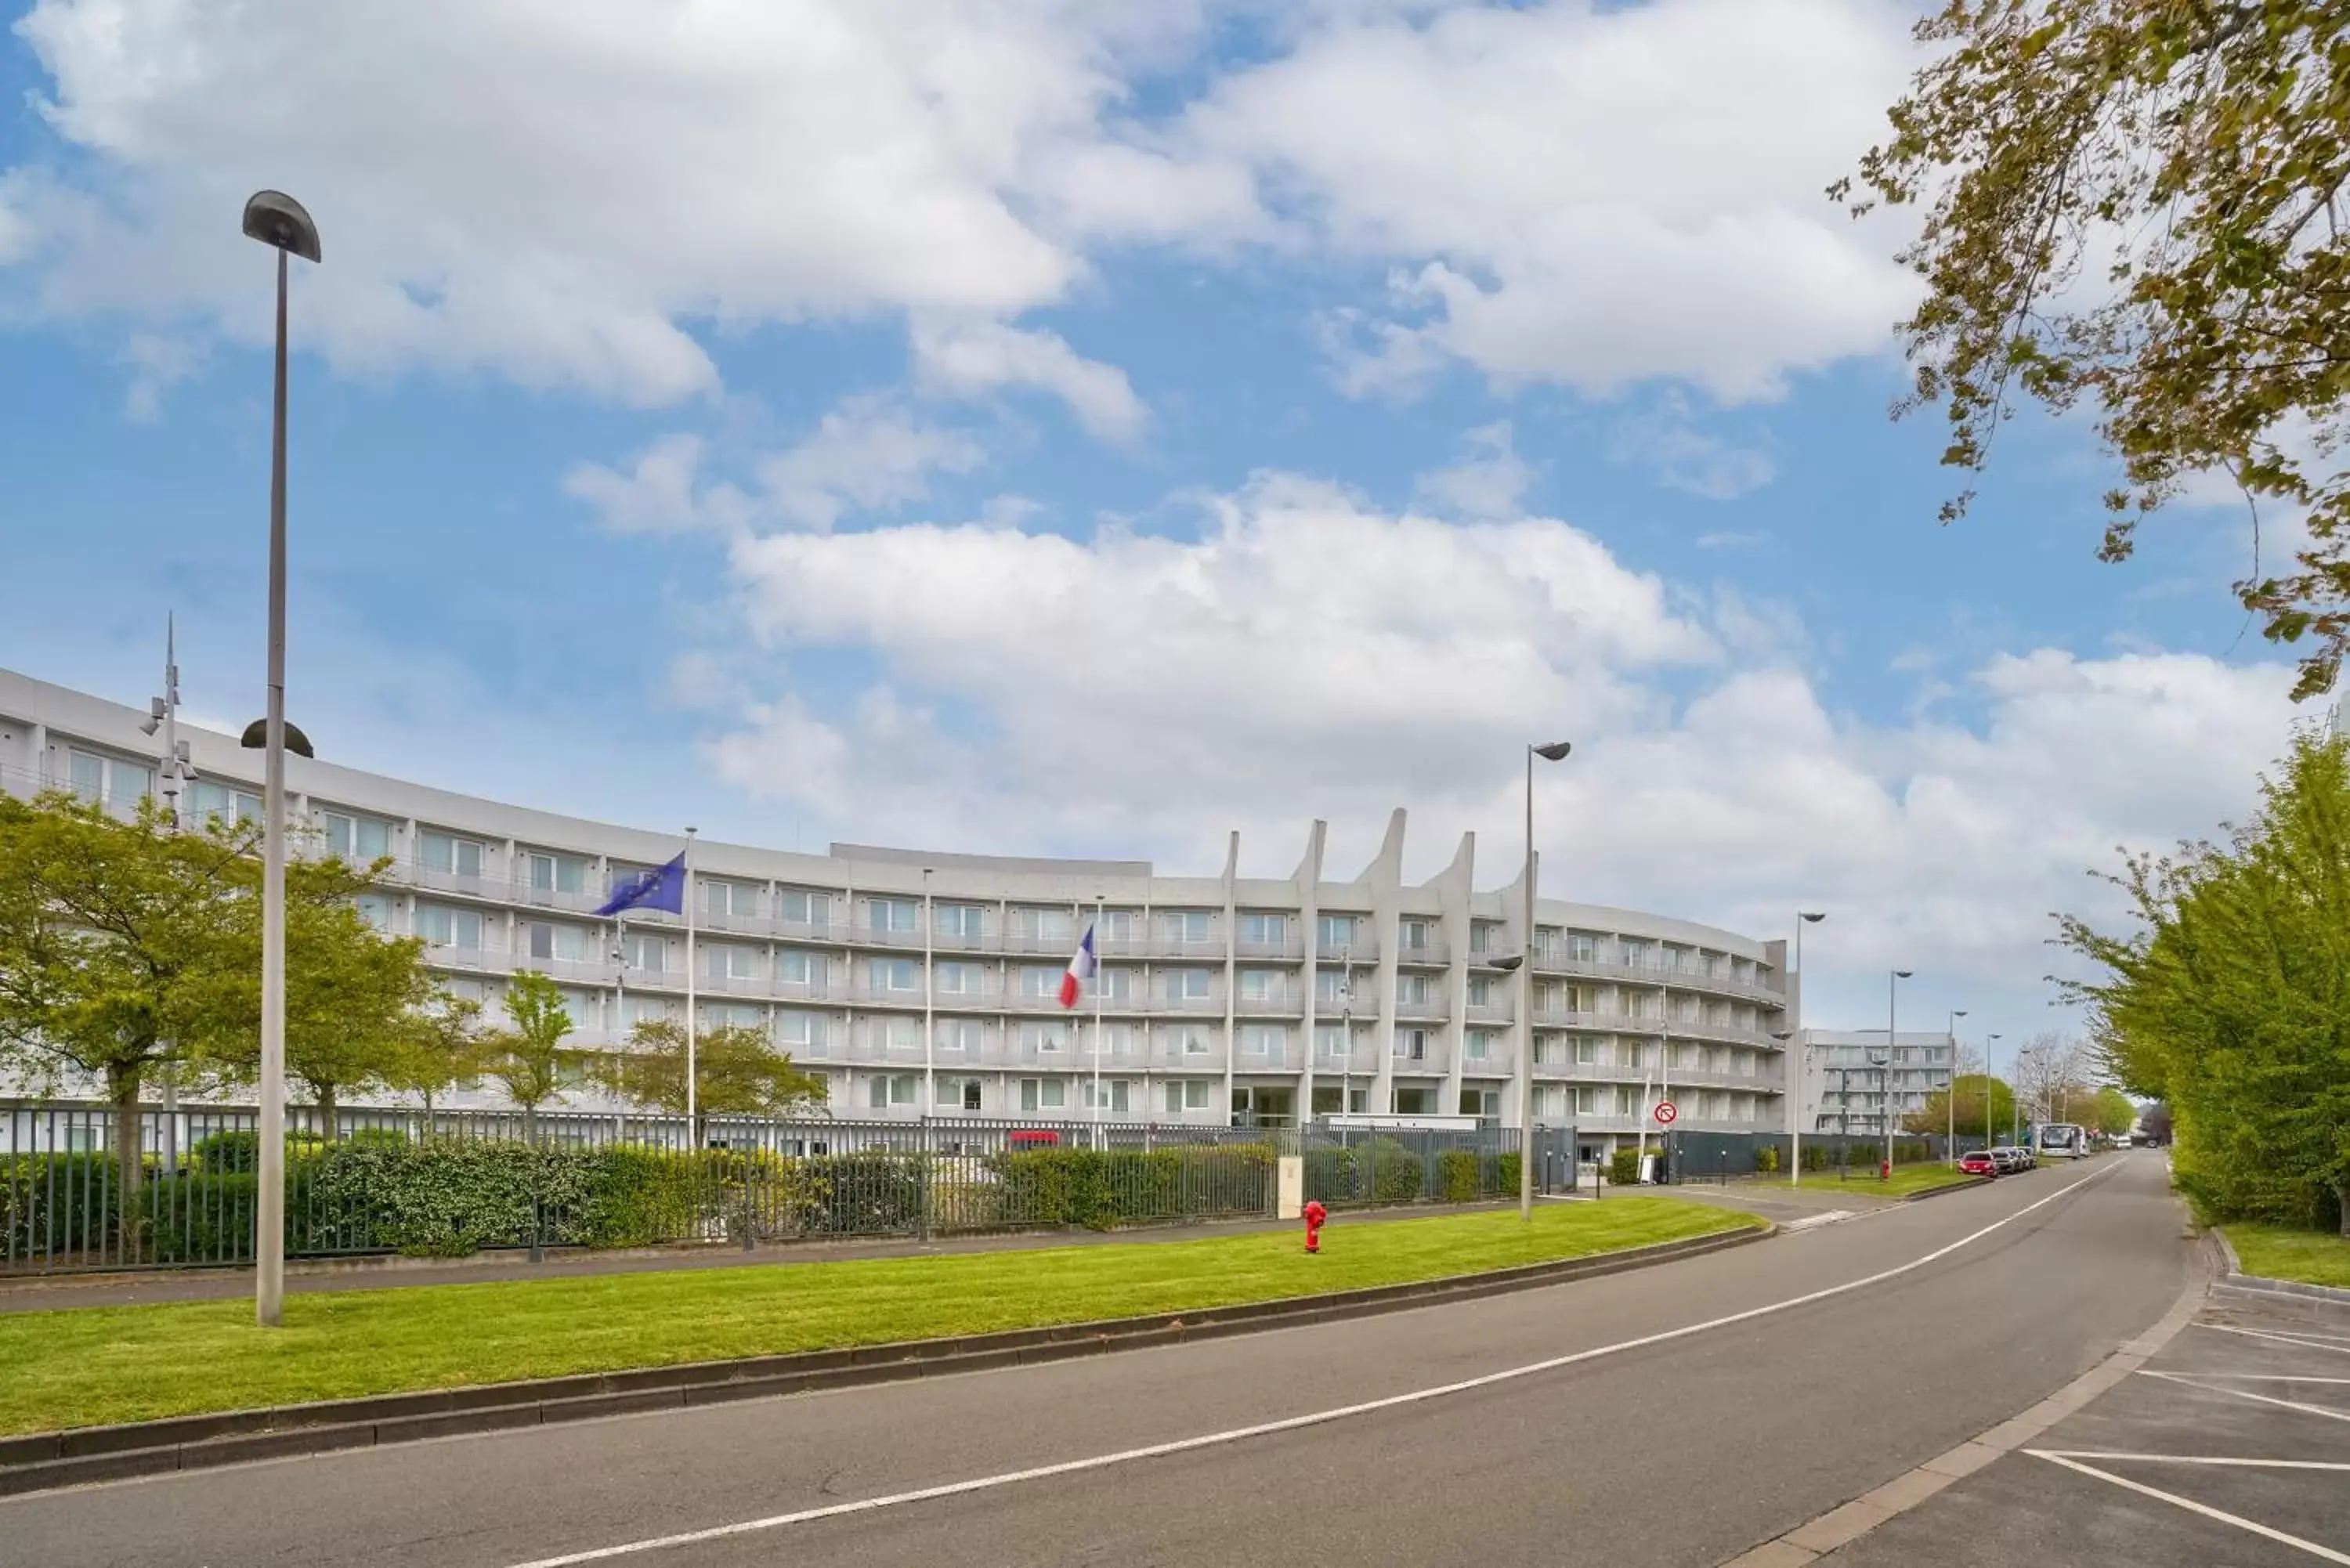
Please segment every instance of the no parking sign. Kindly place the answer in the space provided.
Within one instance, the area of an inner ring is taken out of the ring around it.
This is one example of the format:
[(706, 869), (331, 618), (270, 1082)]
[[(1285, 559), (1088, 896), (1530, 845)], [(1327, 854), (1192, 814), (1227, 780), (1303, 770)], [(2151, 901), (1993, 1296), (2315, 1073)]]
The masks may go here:
[(1661, 1126), (1669, 1125), (1677, 1119), (1678, 1110), (1675, 1104), (1668, 1100), (1659, 1102), (1656, 1106), (1653, 1113), (1655, 1120)]

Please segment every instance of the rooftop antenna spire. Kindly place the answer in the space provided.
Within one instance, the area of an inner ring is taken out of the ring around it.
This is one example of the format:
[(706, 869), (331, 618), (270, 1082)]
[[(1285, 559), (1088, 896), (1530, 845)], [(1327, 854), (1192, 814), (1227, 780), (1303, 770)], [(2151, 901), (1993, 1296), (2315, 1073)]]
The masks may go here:
[(177, 736), (176, 721), (180, 704), (179, 670), (176, 662), (175, 615), (167, 611), (167, 641), (161, 695), (151, 700), (149, 719), (140, 729), (151, 736), (161, 732), (161, 753), (157, 795), (167, 817), (175, 824), (179, 821), (179, 807), (187, 780), (191, 777), (189, 743)]

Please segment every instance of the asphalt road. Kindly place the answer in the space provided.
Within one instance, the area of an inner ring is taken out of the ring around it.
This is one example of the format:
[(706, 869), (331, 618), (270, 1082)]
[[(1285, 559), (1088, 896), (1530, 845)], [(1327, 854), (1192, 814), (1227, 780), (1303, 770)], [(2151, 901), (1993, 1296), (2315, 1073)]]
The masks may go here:
[[(312, 1458), (0, 1501), (0, 1556), (54, 1568), (96, 1565), (349, 1564), (502, 1568), (1252, 1427), (1598, 1350), (1592, 1359), (1310, 1426), (828, 1518), (598, 1558), (648, 1568), (777, 1563), (1260, 1564), (1269, 1556), (1363, 1564), (1712, 1564), (1814, 1517), (2033, 1404), (2158, 1319), (2185, 1284), (2189, 1255), (2158, 1155), (2056, 1168), (1665, 1267), (1464, 1303), (1050, 1366)], [(2086, 1177), (2087, 1184), (1924, 1267), (1822, 1300), (1617, 1352), (1607, 1347), (1786, 1301), (1919, 1259)]]

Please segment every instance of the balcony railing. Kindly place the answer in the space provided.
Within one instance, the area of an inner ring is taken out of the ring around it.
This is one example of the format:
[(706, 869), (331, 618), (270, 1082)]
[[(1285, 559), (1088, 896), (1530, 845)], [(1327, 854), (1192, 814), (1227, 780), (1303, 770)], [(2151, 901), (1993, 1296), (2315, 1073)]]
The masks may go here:
[(1449, 943), (1433, 939), (1416, 945), (1409, 944), (1399, 945), (1396, 956), (1398, 964), (1402, 966), (1445, 967), (1450, 965)]

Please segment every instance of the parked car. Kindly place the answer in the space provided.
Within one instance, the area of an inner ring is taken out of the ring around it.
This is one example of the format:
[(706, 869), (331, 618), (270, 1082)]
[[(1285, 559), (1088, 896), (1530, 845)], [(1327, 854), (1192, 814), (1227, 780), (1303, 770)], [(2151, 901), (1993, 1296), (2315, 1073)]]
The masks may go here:
[(2027, 1168), (2029, 1162), (2024, 1151), (2013, 1146), (1997, 1146), (1989, 1151), (1994, 1166), (1995, 1174), (2002, 1175), (2011, 1174)]
[(1970, 1150), (1962, 1154), (1959, 1163), (1960, 1170), (1966, 1174), (1981, 1176), (1995, 1176), (2002, 1173), (1989, 1150)]

